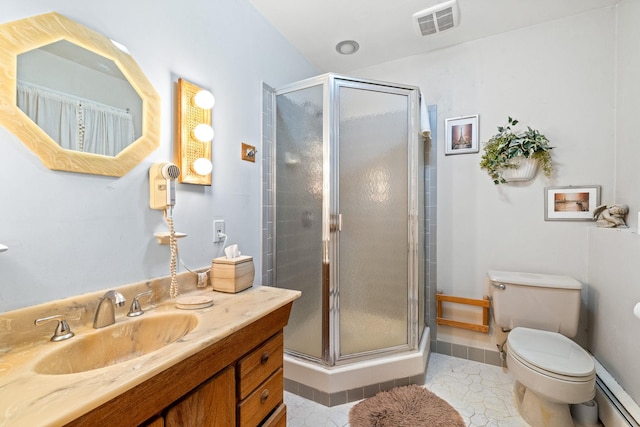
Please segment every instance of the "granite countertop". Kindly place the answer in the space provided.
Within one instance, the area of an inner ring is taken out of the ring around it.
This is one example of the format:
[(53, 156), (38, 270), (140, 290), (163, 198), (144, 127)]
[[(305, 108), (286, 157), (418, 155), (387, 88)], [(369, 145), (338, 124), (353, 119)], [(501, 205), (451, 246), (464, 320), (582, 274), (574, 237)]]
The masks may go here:
[[(213, 291), (209, 288), (194, 290), (184, 295), (204, 295), (213, 297), (215, 303), (211, 307), (194, 310), (179, 310), (173, 300), (160, 300), (148, 308), (141, 299), (145, 313), (139, 318), (158, 316), (168, 313), (188, 313), (196, 316), (198, 323), (192, 331), (178, 340), (148, 354), (123, 362), (102, 368), (72, 374), (50, 375), (37, 373), (35, 367), (43, 358), (85, 335), (96, 333), (85, 314), (69, 322), (76, 336), (66, 341), (52, 343), (48, 339), (56, 326), (54, 322), (36, 329), (45, 328), (45, 338), (24, 339), (7, 344), (9, 335), (0, 336), (4, 341), (0, 347), (0, 426), (57, 426), (67, 423), (154, 376), (166, 369), (296, 299), (300, 296), (300, 292), (277, 288), (258, 286), (236, 294), (226, 294)], [(20, 323), (18, 316), (25, 316), (23, 325), (33, 325), (34, 316), (50, 315), (40, 306), (40, 312), (29, 309), (0, 314), (0, 323), (5, 331), (14, 329), (14, 335), (20, 335), (16, 325)], [(131, 299), (127, 298), (127, 307), (116, 310), (116, 324), (133, 321), (126, 315)], [(61, 303), (57, 302), (55, 310), (60, 310)], [(76, 308), (83, 305), (74, 300)], [(92, 311), (85, 307), (84, 312)], [(141, 291), (139, 285), (135, 292)], [(93, 294), (90, 301), (96, 298)]]

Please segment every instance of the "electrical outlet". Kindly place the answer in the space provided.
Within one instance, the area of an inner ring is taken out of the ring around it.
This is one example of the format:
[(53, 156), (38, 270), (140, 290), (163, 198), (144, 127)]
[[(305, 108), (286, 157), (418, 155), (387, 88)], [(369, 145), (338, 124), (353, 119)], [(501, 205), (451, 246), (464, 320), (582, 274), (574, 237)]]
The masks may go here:
[(225, 221), (223, 220), (214, 220), (213, 223), (213, 242), (215, 243), (219, 242), (224, 241), (224, 236), (220, 237), (220, 233), (224, 234), (225, 232)]

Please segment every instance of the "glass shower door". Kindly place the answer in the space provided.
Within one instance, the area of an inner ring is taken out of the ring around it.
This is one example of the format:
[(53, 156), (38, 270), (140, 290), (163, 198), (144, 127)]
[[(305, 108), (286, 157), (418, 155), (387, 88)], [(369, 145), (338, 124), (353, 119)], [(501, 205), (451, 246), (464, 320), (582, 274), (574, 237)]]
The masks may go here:
[(323, 150), (323, 84), (316, 85), (276, 95), (276, 140), (275, 219), (276, 223), (275, 242), (275, 273), (278, 287), (301, 290), (303, 296), (294, 304), (285, 334), (288, 350), (313, 359), (322, 359), (326, 341), (324, 330), (327, 307), (323, 307), (322, 264)]
[(409, 228), (409, 149), (410, 91), (361, 83), (337, 82), (338, 114), (337, 143), (338, 163), (338, 207), (340, 221), (337, 280), (339, 313), (339, 327), (338, 360), (384, 350), (405, 347), (409, 344)]

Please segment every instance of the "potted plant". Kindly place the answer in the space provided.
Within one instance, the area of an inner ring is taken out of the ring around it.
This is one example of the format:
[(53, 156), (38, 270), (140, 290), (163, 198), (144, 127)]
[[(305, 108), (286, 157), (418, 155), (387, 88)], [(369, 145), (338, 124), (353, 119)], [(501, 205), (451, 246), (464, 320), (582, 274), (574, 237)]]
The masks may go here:
[(507, 125), (498, 127), (498, 133), (489, 139), (484, 146), (484, 152), (481, 159), (480, 167), (486, 170), (495, 184), (528, 180), (534, 177), (540, 166), (545, 176), (550, 177), (553, 166), (550, 150), (552, 149), (547, 138), (537, 130), (527, 127), (526, 131), (518, 133), (511, 128), (518, 124), (518, 120), (508, 117)]

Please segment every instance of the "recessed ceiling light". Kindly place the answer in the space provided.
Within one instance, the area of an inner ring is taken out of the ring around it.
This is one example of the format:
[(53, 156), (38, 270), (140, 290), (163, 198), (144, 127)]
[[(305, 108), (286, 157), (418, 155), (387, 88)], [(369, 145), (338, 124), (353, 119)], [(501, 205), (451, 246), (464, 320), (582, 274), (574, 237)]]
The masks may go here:
[(356, 41), (350, 40), (346, 40), (342, 41), (336, 45), (336, 51), (341, 54), (346, 55), (350, 55), (356, 53), (359, 49), (359, 45)]

